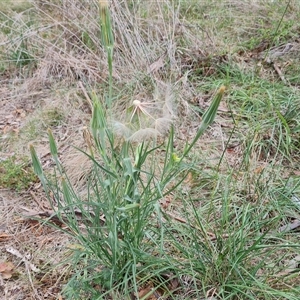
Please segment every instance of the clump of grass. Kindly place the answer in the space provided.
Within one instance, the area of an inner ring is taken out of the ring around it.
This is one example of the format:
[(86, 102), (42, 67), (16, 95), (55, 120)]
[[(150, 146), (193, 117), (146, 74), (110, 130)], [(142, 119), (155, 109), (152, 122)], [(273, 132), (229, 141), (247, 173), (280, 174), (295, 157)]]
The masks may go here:
[[(66, 117), (64, 111), (57, 107), (53, 107), (55, 108), (51, 108), (40, 110), (30, 117), (29, 116), (20, 131), (20, 135), (24, 141), (31, 142), (36, 140), (45, 134), (48, 127), (52, 129), (62, 124)], [(13, 138), (17, 141), (17, 135)]]
[[(198, 298), (203, 297), (203, 293), (217, 299), (256, 299), (260, 297), (264, 299), (297, 299), (299, 291), (296, 285), (291, 288), (287, 287), (292, 281), (287, 280), (280, 289), (271, 283), (275, 278), (280, 281), (284, 280), (290, 259), (285, 256), (291, 257), (299, 255), (299, 249), (296, 236), (292, 237), (287, 233), (281, 233), (277, 231), (281, 223), (285, 223), (284, 216), (288, 214), (288, 207), (292, 205), (289, 188), (282, 187), (281, 192), (286, 195), (285, 205), (276, 205), (281, 198), (277, 191), (275, 196), (272, 180), (278, 180), (279, 176), (275, 178), (274, 174), (275, 170), (271, 167), (272, 171), (269, 175), (265, 175), (266, 182), (255, 186), (255, 200), (244, 199), (240, 190), (250, 183), (249, 178), (245, 178), (248, 182), (243, 184), (236, 177), (236, 172), (228, 175), (215, 174), (210, 177), (215, 183), (205, 197), (200, 196), (205, 192), (204, 184), (196, 189), (189, 195), (178, 195), (182, 201), (181, 217), (184, 223), (173, 220), (171, 225), (167, 223), (165, 235), (170, 238), (169, 242), (180, 254), (181, 269), (186, 271), (184, 278), (189, 284), (190, 294)], [(280, 210), (274, 215), (274, 207)]]
[[(148, 280), (158, 277), (168, 270), (174, 272), (174, 266), (165, 262), (164, 249), (164, 232), (161, 225), (162, 217), (159, 204), (159, 200), (172, 192), (184, 178), (187, 167), (183, 161), (190, 151), (194, 144), (213, 121), (219, 104), (224, 92), (223, 86), (204, 117), (198, 132), (192, 143), (188, 145), (178, 159), (174, 159), (173, 130), (169, 133), (168, 143), (157, 146), (144, 142), (132, 144), (130, 140), (124, 140), (116, 149), (114, 132), (109, 128), (105, 111), (98, 98), (94, 98), (94, 106), (91, 124), (91, 135), (94, 148), (90, 153), (84, 153), (93, 164), (93, 169), (87, 181), (87, 200), (82, 199), (69, 181), (68, 177), (58, 159), (58, 151), (51, 132), (49, 130), (50, 150), (57, 167), (57, 176), (54, 184), (47, 180), (33, 147), (30, 148), (35, 172), (39, 177), (47, 193), (51, 193), (58, 202), (58, 207), (53, 207), (57, 216), (70, 230), (71, 235), (82, 245), (82, 253), (88, 260), (89, 267), (100, 268), (97, 274), (93, 272), (87, 276), (80, 276), (80, 281), (87, 286), (91, 279), (101, 286), (101, 292), (92, 291), (98, 295), (113, 288), (117, 287), (127, 294), (138, 293), (141, 278), (141, 274), (147, 274)], [(160, 149), (164, 149), (165, 155), (162, 164), (158, 164), (155, 160), (156, 153)], [(77, 220), (76, 213), (78, 209), (82, 215), (82, 221)], [(77, 289), (73, 283), (71, 289)], [(90, 285), (89, 290), (93, 290)]]
[(32, 55), (31, 55), (27, 45), (26, 46), (26, 41), (23, 41), (19, 47), (15, 50), (11, 51), (11, 52), (9, 55), (9, 60), (13, 63), (18, 67), (23, 67), (28, 65), (34, 62), (34, 59)]
[(44, 119), (43, 117), (45, 127), (52, 127), (57, 126), (61, 124), (65, 117), (65, 116), (61, 109), (57, 108), (51, 108), (51, 109), (44, 111), (43, 113)]
[(7, 14), (11, 11), (13, 11), (19, 13), (20, 13), (32, 7), (32, 5), (29, 1), (25, 0), (20, 2), (17, 2), (9, 0), (1, 0), (0, 3), (1, 7), (1, 11), (3, 14)]
[(38, 179), (30, 167), (28, 160), (18, 158), (17, 160), (16, 156), (12, 156), (7, 159), (0, 161), (0, 188), (3, 188), (15, 190), (18, 192), (26, 190)]

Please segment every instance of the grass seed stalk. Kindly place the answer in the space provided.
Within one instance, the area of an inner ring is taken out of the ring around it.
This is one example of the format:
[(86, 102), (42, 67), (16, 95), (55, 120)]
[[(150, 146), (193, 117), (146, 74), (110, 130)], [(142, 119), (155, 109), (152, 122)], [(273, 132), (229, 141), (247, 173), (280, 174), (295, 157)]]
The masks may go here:
[(109, 71), (109, 92), (108, 103), (109, 107), (111, 105), (112, 97), (112, 78), (113, 62), (113, 58), (114, 40), (112, 24), (111, 20), (111, 16), (109, 8), (109, 1), (107, 0), (101, 0), (99, 1), (100, 11), (100, 20), (101, 36), (101, 40), (107, 54), (107, 59)]

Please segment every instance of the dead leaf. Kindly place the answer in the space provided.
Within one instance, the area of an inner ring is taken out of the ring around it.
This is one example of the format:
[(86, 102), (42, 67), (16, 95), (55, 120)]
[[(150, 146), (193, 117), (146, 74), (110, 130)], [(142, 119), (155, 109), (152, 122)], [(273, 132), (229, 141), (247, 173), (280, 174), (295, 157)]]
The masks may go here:
[(147, 297), (144, 299), (149, 299), (149, 295), (150, 297), (153, 293), (153, 287), (149, 286), (145, 288), (144, 288), (139, 291), (138, 296), (137, 298), (140, 299), (144, 297)]
[(184, 181), (185, 185), (186, 184), (192, 185), (194, 180), (193, 181), (193, 176), (192, 172), (189, 172), (187, 176)]
[(264, 171), (265, 167), (266, 166), (261, 166), (257, 167), (254, 171), (255, 174), (260, 174)]
[(6, 124), (2, 130), (4, 135), (10, 132), (11, 130), (11, 126), (7, 125)]
[(282, 226), (278, 229), (280, 233), (281, 232), (288, 232), (296, 229), (300, 227), (300, 221), (298, 220), (293, 221), (295, 222), (291, 222), (287, 224)]
[(19, 258), (25, 263), (26, 267), (27, 267), (32, 270), (32, 271), (37, 273), (41, 271), (34, 265), (35, 264), (30, 263), (26, 256), (22, 255), (18, 250), (12, 247), (8, 246), (6, 247), (6, 251)]
[(179, 282), (178, 278), (172, 278), (169, 283), (168, 286), (169, 291), (176, 291), (176, 290), (179, 286)]
[(14, 267), (13, 263), (9, 262), (1, 262), (0, 265), (0, 271), (1, 273), (6, 271), (10, 271), (15, 268)]
[(167, 209), (171, 203), (172, 201), (173, 200), (171, 195), (168, 195), (166, 196), (162, 199), (160, 200), (160, 204), (163, 209)]
[(13, 271), (15, 267), (13, 264), (14, 263), (8, 262), (1, 262), (0, 265), (0, 272), (3, 280), (4, 279), (8, 279), (12, 277), (13, 273)]
[(24, 109), (16, 109), (15, 112), (16, 116), (21, 117), (19, 118), (23, 118), (26, 117), (26, 113)]
[(11, 237), (11, 236), (5, 233), (1, 233), (0, 231), (0, 242), (5, 241)]

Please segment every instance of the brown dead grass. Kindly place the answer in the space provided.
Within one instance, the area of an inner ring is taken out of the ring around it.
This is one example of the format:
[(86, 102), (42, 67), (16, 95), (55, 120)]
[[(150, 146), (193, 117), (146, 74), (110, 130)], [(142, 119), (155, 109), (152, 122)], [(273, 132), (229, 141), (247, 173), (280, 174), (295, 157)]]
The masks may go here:
[[(36, 212), (41, 212), (41, 204), (43, 200), (43, 193), (36, 191), (36, 197), (40, 202), (38, 206), (27, 193), (19, 195), (10, 191), (1, 190), (0, 195), (0, 207), (1, 211), (0, 226), (0, 242), (1, 262), (9, 262), (13, 263), (14, 267), (11, 278), (5, 280), (5, 285), (1, 278), (0, 294), (2, 299), (57, 299), (57, 298), (68, 275), (68, 266), (59, 264), (66, 255), (66, 247), (70, 242), (67, 237), (58, 230), (53, 229), (46, 225), (42, 225), (38, 222), (27, 216)], [(19, 252), (22, 257), (18, 257), (9, 251), (10, 247)], [(23, 262), (22, 256), (28, 261)], [(34, 267), (39, 268), (37, 273)]]
[[(23, 34), (36, 63), (29, 67), (18, 68), (9, 62), (5, 72), (1, 73), (0, 127), (1, 135), (0, 159), (5, 159), (15, 153), (19, 155), (29, 155), (28, 144), (34, 143), (46, 169), (51, 167), (46, 129), (51, 128), (57, 140), (62, 161), (76, 186), (82, 187), (87, 169), (87, 159), (70, 146), (86, 147), (82, 135), (83, 127), (88, 126), (91, 113), (90, 106), (83, 92), (79, 81), (96, 89), (100, 96), (104, 95), (108, 72), (105, 53), (99, 40), (97, 1), (90, 1), (88, 5), (81, 5), (74, 1), (34, 1), (34, 22), (37, 28), (24, 24), (27, 17), (21, 14), (14, 14), (11, 27)], [(182, 11), (174, 10), (170, 1), (146, 1), (146, 6), (136, 6), (133, 11), (126, 1), (112, 1), (112, 15), (115, 26), (115, 37), (114, 78), (117, 89), (116, 116), (121, 115), (132, 101), (141, 97), (151, 99), (160, 82), (175, 82), (179, 118), (178, 127), (178, 145), (194, 136), (199, 122), (198, 113), (191, 108), (190, 104), (203, 105), (198, 87), (205, 82), (205, 78), (215, 74), (218, 63), (222, 62), (224, 52), (230, 52), (232, 48), (227, 38), (237, 43), (246, 40), (251, 34), (255, 35), (261, 24), (252, 19), (252, 25), (243, 26), (245, 21), (256, 15), (258, 19), (264, 16), (266, 25), (273, 18), (267, 16), (268, 9), (259, 3), (243, 3), (239, 1), (225, 2), (218, 7), (213, 3), (207, 7), (202, 15), (204, 21), (202, 25), (197, 24), (197, 19), (191, 15), (182, 16)], [(13, 263), (15, 267), (13, 277), (4, 283), (0, 280), (0, 298), (12, 300), (17, 299), (62, 299), (60, 295), (62, 288), (68, 277), (68, 266), (58, 264), (65, 259), (65, 247), (72, 242), (60, 231), (38, 223), (26, 216), (31, 213), (50, 209), (40, 187), (35, 186), (21, 194), (6, 190), (0, 190), (0, 261), (8, 261)], [(197, 151), (201, 152), (210, 162), (218, 160), (223, 151), (231, 129), (228, 125), (229, 116), (224, 103), (224, 110), (217, 119), (215, 124), (197, 146)], [(238, 166), (241, 160), (242, 144), (235, 143), (225, 154), (226, 164), (219, 166), (225, 169), (227, 164), (234, 167)], [(20, 46), (19, 36), (4, 35), (1, 31), (0, 39), (1, 53), (9, 54), (12, 50)], [(37, 274), (23, 263), (21, 259), (6, 251), (8, 246), (16, 249), (42, 271)], [(47, 123), (48, 112), (54, 109), (61, 111), (63, 118), (59, 124), (53, 125)], [(237, 63), (246, 68), (252, 67), (251, 57), (247, 57), (246, 52), (241, 56), (234, 54)], [(202, 82), (191, 82), (189, 74), (200, 68), (204, 69)], [(220, 23), (230, 16), (232, 22), (220, 32)], [(263, 75), (269, 78), (276, 75), (272, 69), (272, 74)], [(254, 170), (260, 167), (260, 163), (252, 165)], [(216, 23), (210, 21), (218, 15)], [(223, 15), (219, 14), (226, 8)], [(191, 11), (187, 8), (184, 13)]]

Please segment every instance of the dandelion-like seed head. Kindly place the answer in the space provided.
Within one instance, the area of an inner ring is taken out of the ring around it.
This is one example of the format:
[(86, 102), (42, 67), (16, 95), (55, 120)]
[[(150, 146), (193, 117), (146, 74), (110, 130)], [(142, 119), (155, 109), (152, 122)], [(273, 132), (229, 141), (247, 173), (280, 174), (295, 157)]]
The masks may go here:
[(139, 100), (137, 99), (132, 100), (131, 105), (129, 109), (130, 115), (127, 115), (128, 119), (127, 118), (122, 122), (118, 121), (117, 123), (115, 120), (113, 125), (115, 133), (129, 141), (138, 142), (136, 141), (151, 140), (155, 140), (158, 138), (164, 138), (168, 133), (175, 117), (173, 106), (173, 94), (168, 87), (165, 92), (166, 94), (164, 98), (163, 95), (157, 95), (148, 101), (144, 99)]
[(113, 127), (114, 131), (118, 136), (123, 137), (126, 139), (130, 137), (132, 133), (131, 130), (131, 129), (121, 122), (116, 121), (114, 122), (113, 123)]
[(138, 100), (134, 100), (133, 103), (134, 106), (139, 107), (141, 105), (141, 101)]

